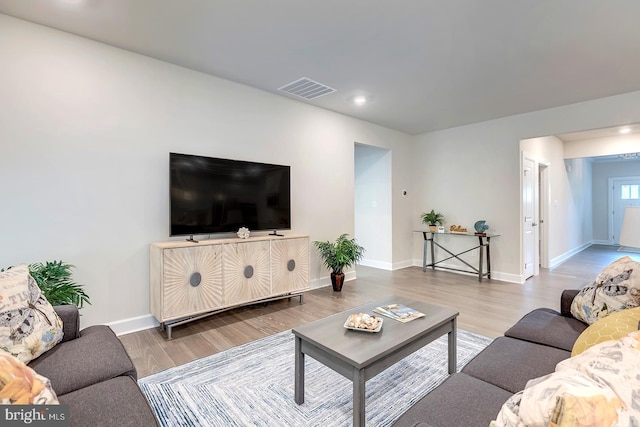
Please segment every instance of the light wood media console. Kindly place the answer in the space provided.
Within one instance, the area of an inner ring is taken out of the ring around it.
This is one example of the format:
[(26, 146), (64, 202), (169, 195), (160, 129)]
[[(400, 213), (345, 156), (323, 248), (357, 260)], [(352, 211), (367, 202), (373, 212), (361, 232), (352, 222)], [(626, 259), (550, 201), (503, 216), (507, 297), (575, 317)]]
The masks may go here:
[(309, 237), (302, 235), (291, 234), (284, 236), (262, 236), (245, 239), (236, 238), (207, 240), (197, 242), (177, 241), (154, 243), (150, 244), (150, 311), (167, 332), (167, 339), (171, 339), (172, 328), (177, 326), (239, 306), (299, 296), (302, 304), (304, 291), (309, 289)]

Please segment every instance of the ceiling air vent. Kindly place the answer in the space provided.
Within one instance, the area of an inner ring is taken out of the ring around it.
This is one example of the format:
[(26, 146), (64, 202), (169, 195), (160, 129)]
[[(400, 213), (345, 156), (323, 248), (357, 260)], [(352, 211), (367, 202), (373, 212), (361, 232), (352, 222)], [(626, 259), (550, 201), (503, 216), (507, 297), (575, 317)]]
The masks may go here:
[(308, 100), (311, 100), (316, 98), (337, 91), (334, 89), (305, 77), (304, 77), (281, 87), (277, 90)]

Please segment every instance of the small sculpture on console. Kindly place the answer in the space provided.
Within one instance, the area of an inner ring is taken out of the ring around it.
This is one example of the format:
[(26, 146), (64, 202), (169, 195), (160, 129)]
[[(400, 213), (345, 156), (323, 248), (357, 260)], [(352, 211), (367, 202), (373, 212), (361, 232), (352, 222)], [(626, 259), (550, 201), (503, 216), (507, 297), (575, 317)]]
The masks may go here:
[(489, 226), (487, 225), (485, 220), (479, 220), (474, 224), (474, 228), (476, 231), (475, 235), (486, 236), (486, 230), (488, 230)]
[(249, 237), (250, 233), (249, 229), (245, 227), (240, 227), (237, 233), (238, 237), (242, 239), (246, 239)]

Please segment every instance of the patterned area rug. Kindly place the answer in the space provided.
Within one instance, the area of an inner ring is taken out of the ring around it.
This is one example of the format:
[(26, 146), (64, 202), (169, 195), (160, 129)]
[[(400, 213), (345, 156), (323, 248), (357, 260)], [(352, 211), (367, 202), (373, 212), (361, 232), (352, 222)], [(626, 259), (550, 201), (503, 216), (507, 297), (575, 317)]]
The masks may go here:
[[(305, 404), (297, 405), (294, 401), (294, 337), (291, 331), (286, 331), (143, 378), (138, 382), (163, 426), (262, 426), (267, 427), (352, 426), (352, 382), (307, 355), (305, 374)], [(389, 426), (414, 403), (447, 378), (447, 340), (445, 335), (366, 382), (366, 424), (370, 426)], [(458, 329), (458, 370), (490, 343), (492, 339)]]

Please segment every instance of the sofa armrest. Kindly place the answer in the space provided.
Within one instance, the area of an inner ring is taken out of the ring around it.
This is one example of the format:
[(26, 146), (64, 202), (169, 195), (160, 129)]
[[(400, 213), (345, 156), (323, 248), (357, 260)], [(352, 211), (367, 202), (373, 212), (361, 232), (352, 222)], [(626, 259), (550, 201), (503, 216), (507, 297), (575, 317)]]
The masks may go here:
[(59, 305), (53, 307), (56, 312), (63, 322), (63, 338), (61, 342), (72, 340), (78, 338), (80, 335), (79, 330), (80, 332), (79, 309), (74, 305)]
[(563, 316), (569, 317), (573, 317), (570, 310), (571, 308), (572, 302), (574, 298), (581, 290), (571, 289), (569, 290), (564, 290), (561, 296), (560, 311)]

